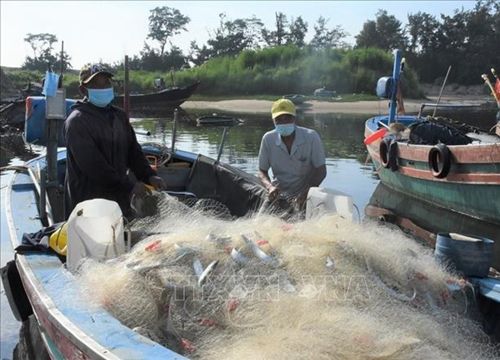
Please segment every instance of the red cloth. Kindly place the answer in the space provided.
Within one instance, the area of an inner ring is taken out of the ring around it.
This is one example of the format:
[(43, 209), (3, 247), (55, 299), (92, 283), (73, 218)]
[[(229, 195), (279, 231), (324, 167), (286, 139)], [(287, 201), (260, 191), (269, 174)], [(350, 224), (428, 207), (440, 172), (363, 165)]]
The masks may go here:
[(498, 100), (500, 100), (500, 79), (497, 78), (495, 85), (495, 91), (497, 99)]

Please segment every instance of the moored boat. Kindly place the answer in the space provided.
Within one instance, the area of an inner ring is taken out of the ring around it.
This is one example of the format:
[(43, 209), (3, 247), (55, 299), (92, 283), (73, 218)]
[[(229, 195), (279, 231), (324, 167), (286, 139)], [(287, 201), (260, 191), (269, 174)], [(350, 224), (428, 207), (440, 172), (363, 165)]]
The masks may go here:
[[(133, 111), (142, 109), (145, 107), (154, 106), (160, 108), (173, 109), (179, 106), (189, 98), (196, 90), (200, 82), (196, 82), (190, 85), (181, 87), (172, 87), (164, 89), (154, 93), (142, 94), (130, 94), (130, 109)], [(114, 103), (120, 106), (123, 104), (123, 94), (115, 97)]]
[(230, 126), (239, 124), (243, 122), (244, 121), (240, 119), (232, 116), (225, 115), (221, 115), (214, 113), (215, 114), (198, 117), (196, 121), (198, 125), (209, 125)]
[[(485, 133), (467, 135), (459, 131), (467, 140), (461, 143), (451, 138), (447, 145), (435, 132), (437, 125), (429, 132), (432, 138), (428, 144), (415, 142), (411, 140), (398, 138), (399, 134), (384, 130), (392, 124), (398, 124), (401, 129), (414, 129), (421, 123), (436, 124), (435, 119), (411, 115), (396, 115), (396, 92), (392, 90), (391, 111), (390, 115), (374, 116), (365, 122), (365, 144), (382, 183), (393, 189), (441, 207), (479, 219), (500, 225), (500, 154), (500, 137)], [(395, 64), (395, 73), (394, 78), (399, 78), (399, 64)], [(446, 127), (446, 132), (451, 128)]]
[(306, 99), (306, 98), (304, 95), (300, 94), (287, 94), (282, 97), (291, 101), (296, 105), (300, 105), (304, 103)]
[[(197, 89), (199, 82), (196, 82), (188, 86), (167, 88), (154, 93), (142, 94), (130, 94), (130, 111), (132, 115), (149, 114), (160, 114), (166, 111), (170, 111), (184, 103)], [(25, 122), (30, 116), (26, 117), (26, 107), (30, 108), (31, 104), (26, 105), (26, 96), (5, 103), (0, 106), (0, 124), (14, 127), (23, 130), (25, 127)], [(113, 103), (122, 107), (124, 95), (120, 95), (115, 97)], [(27, 96), (35, 101), (41, 103), (44, 97), (40, 95), (31, 95)], [(71, 105), (78, 101), (75, 99), (67, 99), (67, 103)]]

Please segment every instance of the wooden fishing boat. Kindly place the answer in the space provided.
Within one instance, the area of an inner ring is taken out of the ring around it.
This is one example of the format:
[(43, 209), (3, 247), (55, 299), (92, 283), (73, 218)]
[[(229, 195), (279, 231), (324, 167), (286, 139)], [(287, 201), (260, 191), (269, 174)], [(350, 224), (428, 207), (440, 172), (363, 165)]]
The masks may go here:
[(329, 90), (324, 87), (320, 87), (322, 88), (315, 89), (313, 93), (314, 98), (315, 97), (324, 98), (336, 98), (337, 96), (337, 94), (335, 90)]
[[(183, 357), (128, 328), (103, 309), (96, 309), (79, 295), (80, 288), (76, 278), (65, 267), (55, 252), (17, 251), (14, 263), (10, 265), (7, 291), (14, 314), (21, 320), (35, 321), (38, 326), (46, 349), (51, 359), (179, 359)], [(168, 154), (173, 163), (184, 163), (184, 167), (165, 167), (157, 171), (167, 182), (176, 183), (178, 189), (200, 198), (216, 198), (227, 207), (234, 216), (244, 216), (250, 209), (257, 209), (266, 193), (256, 177), (201, 155), (178, 150)], [(2, 198), (2, 214), (6, 219), (6, 226), (2, 226), (2, 238), (9, 238), (14, 248), (18, 248), (22, 243), (23, 233), (33, 233), (48, 225), (62, 220), (59, 199), (47, 195), (44, 210), (48, 216), (43, 216), (40, 210), (40, 183), (37, 173), (45, 169), (47, 162), (44, 155), (28, 162), (13, 174), (6, 193)], [(57, 156), (57, 171), (60, 181), (64, 177), (66, 150), (60, 150)], [(148, 156), (154, 156), (163, 151), (158, 148), (144, 147)], [(187, 168), (189, 176), (178, 176), (177, 170), (184, 172)]]
[(299, 94), (288, 94), (283, 96), (284, 99), (287, 99), (291, 101), (296, 105), (300, 105), (304, 103), (306, 99), (307, 98), (303, 95)]
[[(142, 109), (143, 107), (154, 106), (170, 109), (173, 109), (179, 106), (189, 98), (196, 90), (200, 83), (201, 82), (196, 82), (190, 85), (182, 87), (172, 87), (164, 89), (154, 93), (142, 94), (130, 94), (130, 110)], [(120, 106), (123, 104), (123, 95), (115, 96), (114, 103)]]
[[(393, 139), (387, 132), (386, 127), (396, 122), (407, 127), (424, 122), (426, 119), (418, 115), (412, 116), (396, 116), (396, 91), (392, 91), (390, 115), (374, 116), (365, 122), (365, 144), (382, 183), (393, 189), (443, 208), (496, 224), (500, 227), (500, 156), (500, 137), (493, 135), (473, 135), (481, 139), (465, 145), (423, 144), (414, 144), (404, 140)], [(399, 79), (400, 54), (396, 54), (393, 78)]]
[[(130, 94), (130, 110), (132, 115), (137, 116), (143, 114), (160, 114), (167, 110), (171, 110), (179, 106), (187, 100), (197, 89), (199, 81), (188, 86), (182, 87), (173, 87), (162, 90), (155, 93), (145, 94)], [(18, 99), (8, 102), (0, 106), (0, 124), (14, 127), (21, 130), (25, 129), (25, 121), (30, 117), (25, 115), (26, 107), (30, 108), (31, 104), (26, 105), (26, 96)], [(115, 97), (113, 103), (118, 106), (122, 106), (123, 102), (123, 95)], [(40, 95), (33, 95), (28, 97), (39, 102), (45, 98)], [(75, 103), (76, 99), (67, 99), (67, 103), (71, 105)]]

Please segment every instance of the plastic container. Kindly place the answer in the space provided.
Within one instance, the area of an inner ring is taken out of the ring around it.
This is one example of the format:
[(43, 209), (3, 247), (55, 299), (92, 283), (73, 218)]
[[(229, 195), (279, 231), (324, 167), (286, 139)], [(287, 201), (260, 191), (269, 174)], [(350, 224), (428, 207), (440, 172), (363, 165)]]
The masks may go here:
[(439, 233), (436, 238), (435, 257), (440, 261), (449, 264), (457, 270), (467, 276), (485, 277), (489, 274), (489, 269), (493, 260), (493, 255), (494, 241), (486, 238), (473, 236), (450, 233)]
[(376, 87), (376, 95), (380, 98), (390, 98), (392, 93), (393, 85), (394, 81), (392, 77), (388, 76), (384, 77), (380, 77), (378, 81)]
[[(26, 143), (28, 143), (42, 146), (46, 146), (48, 141), (45, 128), (46, 116), (46, 98), (42, 96), (31, 96), (26, 99), (25, 129), (23, 136)], [(70, 99), (66, 99), (66, 113), (67, 117), (71, 112), (71, 107), (75, 104), (77, 100)], [(62, 148), (65, 144), (63, 133), (63, 126), (61, 126), (60, 133), (58, 139), (58, 146)]]
[(93, 199), (78, 203), (70, 215), (67, 224), (68, 241), (67, 250), (67, 268), (72, 272), (76, 271), (84, 258), (91, 258), (98, 261), (110, 259), (125, 253), (126, 249), (124, 237), (124, 229), (122, 212), (119, 206), (116, 202), (103, 199)]
[(346, 194), (336, 190), (316, 187), (311, 187), (308, 193), (306, 207), (306, 219), (316, 216), (319, 216), (330, 213), (336, 213), (350, 220), (353, 220), (353, 204), (352, 197)]
[(49, 246), (57, 253), (61, 255), (66, 256), (67, 254), (67, 223), (65, 223), (61, 226), (53, 233), (52, 234), (49, 239)]

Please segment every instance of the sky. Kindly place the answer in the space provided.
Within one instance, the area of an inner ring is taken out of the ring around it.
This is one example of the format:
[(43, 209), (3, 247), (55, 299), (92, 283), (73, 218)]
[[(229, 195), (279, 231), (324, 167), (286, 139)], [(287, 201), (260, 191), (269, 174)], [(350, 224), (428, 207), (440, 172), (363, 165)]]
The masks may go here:
[[(139, 54), (147, 37), (149, 10), (159, 6), (166, 6), (178, 9), (183, 14), (190, 17), (191, 21), (187, 26), (187, 31), (170, 39), (174, 45), (178, 46), (187, 54), (191, 41), (196, 40), (199, 46), (209, 39), (208, 32), (213, 30), (218, 26), (220, 13), (226, 13), (227, 19), (246, 18), (254, 15), (261, 19), (267, 28), (273, 28), (275, 12), (283, 12), (288, 19), (300, 16), (310, 25), (306, 41), (312, 38), (314, 24), (320, 15), (330, 20), (327, 27), (331, 28), (340, 25), (350, 36), (346, 39), (348, 43), (354, 44), (356, 35), (361, 31), (364, 22), (375, 19), (375, 15), (379, 9), (385, 9), (406, 25), (407, 15), (423, 11), (439, 17), (440, 14), (453, 15), (455, 9), (469, 10), (474, 7), (476, 1), (268, 1), (18, 1), (0, 0), (0, 66), (20, 67), (26, 56), (32, 56), (32, 48), (23, 40), (27, 33), (50, 33), (56, 35), (58, 40), (64, 40), (64, 48), (70, 56), (72, 67), (79, 70), (85, 63), (102, 61), (112, 63), (119, 61), (126, 55)], [(149, 45), (158, 46), (156, 42), (148, 40)], [(55, 48), (60, 50), (60, 43), (56, 43)]]

